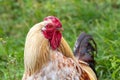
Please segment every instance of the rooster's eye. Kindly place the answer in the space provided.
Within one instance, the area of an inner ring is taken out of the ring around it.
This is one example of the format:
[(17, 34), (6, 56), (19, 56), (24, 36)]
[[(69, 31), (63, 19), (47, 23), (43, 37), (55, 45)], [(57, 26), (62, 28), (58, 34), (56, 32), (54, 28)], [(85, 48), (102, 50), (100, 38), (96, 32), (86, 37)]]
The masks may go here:
[(53, 24), (48, 24), (47, 23), (46, 28), (52, 28), (53, 26)]
[(52, 28), (53, 26), (52, 25), (48, 25), (47, 28)]

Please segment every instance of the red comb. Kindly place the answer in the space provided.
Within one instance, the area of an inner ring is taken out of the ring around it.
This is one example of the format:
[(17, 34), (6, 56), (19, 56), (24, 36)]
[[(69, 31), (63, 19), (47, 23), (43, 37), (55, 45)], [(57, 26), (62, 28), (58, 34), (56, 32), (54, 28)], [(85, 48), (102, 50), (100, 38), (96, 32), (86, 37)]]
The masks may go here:
[(58, 28), (62, 27), (62, 25), (60, 21), (57, 17), (53, 16), (49, 16), (43, 19), (46, 20), (44, 21), (51, 20), (52, 21), (54, 25)]

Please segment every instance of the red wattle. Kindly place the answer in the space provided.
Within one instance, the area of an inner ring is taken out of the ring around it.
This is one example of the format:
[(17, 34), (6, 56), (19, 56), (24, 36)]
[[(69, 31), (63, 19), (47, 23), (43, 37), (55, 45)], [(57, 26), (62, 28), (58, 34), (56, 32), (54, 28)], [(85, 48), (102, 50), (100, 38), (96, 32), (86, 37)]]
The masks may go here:
[(59, 47), (61, 40), (62, 35), (59, 31), (55, 31), (53, 34), (51, 41), (50, 39), (50, 44), (53, 50), (57, 49)]
[(55, 31), (43, 31), (43, 33), (46, 39), (47, 38), (49, 40), (51, 48), (54, 50), (58, 48), (60, 44), (62, 36), (62, 35), (59, 31), (53, 30)]

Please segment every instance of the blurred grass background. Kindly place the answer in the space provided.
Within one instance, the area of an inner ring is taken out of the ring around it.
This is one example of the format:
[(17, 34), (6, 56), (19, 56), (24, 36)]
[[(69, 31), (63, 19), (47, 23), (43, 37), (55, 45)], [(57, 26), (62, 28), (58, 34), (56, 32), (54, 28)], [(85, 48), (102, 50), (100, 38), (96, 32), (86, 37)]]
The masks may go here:
[(98, 74), (99, 80), (120, 80), (120, 0), (0, 0), (0, 80), (21, 80), (24, 70), (23, 55), (25, 38), (28, 31), (33, 25), (43, 20), (44, 17), (51, 15), (57, 16), (62, 22), (64, 29), (63, 35), (66, 39), (71, 47), (72, 49), (77, 36), (83, 31), (84, 31), (92, 35), (93, 35), (94, 38), (98, 46), (98, 53), (96, 58), (97, 66), (96, 64), (96, 69)]

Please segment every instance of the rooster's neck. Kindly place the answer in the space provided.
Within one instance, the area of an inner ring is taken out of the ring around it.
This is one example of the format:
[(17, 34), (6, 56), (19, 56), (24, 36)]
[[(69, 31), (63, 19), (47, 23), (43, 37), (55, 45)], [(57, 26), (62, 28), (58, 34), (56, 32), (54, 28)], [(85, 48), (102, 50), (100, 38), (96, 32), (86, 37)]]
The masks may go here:
[(49, 61), (50, 57), (49, 51), (50, 49), (49, 40), (45, 38), (42, 32), (40, 31), (43, 26), (43, 23), (40, 23), (32, 27), (30, 31), (28, 33), (26, 39), (24, 52), (24, 56), (25, 72), (28, 73), (30, 75), (31, 75), (41, 70), (42, 67)]

